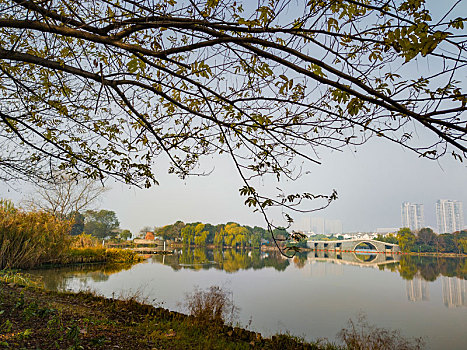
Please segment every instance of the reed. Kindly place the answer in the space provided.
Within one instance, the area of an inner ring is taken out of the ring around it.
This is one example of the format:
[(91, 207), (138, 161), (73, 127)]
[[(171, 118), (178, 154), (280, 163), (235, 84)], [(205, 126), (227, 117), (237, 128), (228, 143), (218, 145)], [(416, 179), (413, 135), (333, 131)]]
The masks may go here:
[(59, 265), (102, 262), (117, 263), (138, 263), (144, 259), (133, 251), (120, 249), (108, 249), (102, 246), (97, 239), (89, 235), (84, 234), (76, 236), (70, 236), (72, 221), (59, 219), (48, 213), (40, 211), (25, 211), (15, 208), (10, 201), (0, 200), (0, 269), (27, 269), (47, 265)]
[(11, 202), (3, 201), (0, 204), (0, 269), (9, 268), (16, 268), (25, 269), (48, 263), (57, 263), (66, 255), (71, 243), (71, 238), (69, 234), (72, 222), (64, 220), (60, 220), (50, 214), (40, 211), (34, 211), (28, 212), (12, 207)]
[(64, 264), (91, 263), (95, 262), (110, 263), (136, 263), (145, 260), (134, 251), (115, 248), (105, 248), (101, 246), (92, 247), (74, 248), (70, 249), (66, 256), (62, 257), (61, 263)]

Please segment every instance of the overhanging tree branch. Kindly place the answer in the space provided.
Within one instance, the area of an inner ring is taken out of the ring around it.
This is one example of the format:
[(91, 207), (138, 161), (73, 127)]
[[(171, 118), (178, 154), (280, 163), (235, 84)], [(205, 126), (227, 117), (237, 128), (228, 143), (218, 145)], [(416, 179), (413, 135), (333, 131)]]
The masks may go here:
[[(153, 171), (159, 156), (167, 155), (171, 163), (168, 170), (182, 177), (202, 173), (203, 160), (214, 154), (231, 153), (249, 194), (256, 193), (256, 204), (264, 208), (281, 204), (290, 211), (310, 196), (292, 196), (290, 203), (255, 192), (249, 181), (258, 176), (297, 178), (301, 173), (298, 159), (319, 163), (320, 149), (340, 150), (344, 147), (360, 145), (373, 136), (380, 136), (434, 160), (448, 152), (461, 161), (467, 157), (467, 99), (465, 89), (466, 38), (462, 31), (466, 19), (452, 17), (451, 7), (436, 21), (422, 2), (374, 0), (371, 4), (354, 0), (330, 2), (315, 1), (295, 2), (280, 0), (270, 9), (263, 0), (254, 8), (242, 9), (240, 1), (182, 1), (176, 4), (165, 0), (121, 1), (106, 0), (56, 1), (9, 0), (0, 5), (0, 82), (1, 110), (5, 117), (0, 119), (0, 145), (5, 151), (0, 156), (0, 176), (31, 173), (31, 167), (18, 167), (20, 158), (37, 169), (46, 167), (93, 177), (111, 176), (129, 183), (149, 186), (157, 182)], [(413, 124), (420, 126), (429, 136), (415, 139)], [(11, 151), (19, 144), (25, 151), (18, 155)], [(430, 63), (430, 71), (424, 68), (424, 61)]]

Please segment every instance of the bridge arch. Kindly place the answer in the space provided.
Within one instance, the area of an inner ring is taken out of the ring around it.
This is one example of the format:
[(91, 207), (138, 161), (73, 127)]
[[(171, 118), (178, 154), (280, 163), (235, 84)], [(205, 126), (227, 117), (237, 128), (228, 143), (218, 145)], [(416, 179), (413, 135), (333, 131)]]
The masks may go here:
[(357, 247), (363, 244), (365, 244), (371, 248), (372, 249), (376, 250), (378, 253), (380, 250), (378, 248), (372, 241), (368, 240), (361, 240), (363, 241), (358, 241), (354, 244), (352, 249), (350, 250), (354, 251), (358, 248)]

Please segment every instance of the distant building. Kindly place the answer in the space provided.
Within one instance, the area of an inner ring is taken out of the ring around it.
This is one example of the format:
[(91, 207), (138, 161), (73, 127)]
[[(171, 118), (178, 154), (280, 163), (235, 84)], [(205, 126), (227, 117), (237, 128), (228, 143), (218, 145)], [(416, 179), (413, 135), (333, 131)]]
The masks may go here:
[(397, 233), (399, 230), (399, 228), (377, 228), (376, 231), (377, 234), (380, 234), (384, 236), (392, 233), (393, 234)]
[(325, 234), (332, 235), (341, 234), (343, 230), (343, 226), (341, 220), (333, 219), (327, 219), (320, 217), (312, 217), (306, 220), (302, 220), (302, 226), (309, 226), (309, 228), (305, 230), (314, 234)]
[(408, 227), (413, 231), (417, 231), (424, 227), (424, 208), (423, 204), (415, 204), (407, 202), (403, 202), (401, 208), (401, 217), (402, 227)]
[(325, 219), (320, 217), (314, 217), (310, 219), (310, 221), (311, 231), (315, 233), (316, 234), (325, 234)]
[(326, 219), (325, 222), (325, 232), (329, 234), (341, 234), (343, 230), (343, 226), (341, 220), (330, 220)]
[(311, 231), (311, 218), (309, 217), (302, 217), (299, 224), (297, 225), (297, 229), (301, 230), (305, 232), (307, 232)]
[(148, 231), (147, 233), (146, 231), (145, 238), (147, 240), (155, 240), (155, 237), (153, 232)]
[(438, 234), (449, 233), (462, 230), (464, 227), (464, 219), (463, 206), (462, 202), (453, 200), (439, 199), (436, 204), (436, 213), (438, 229)]

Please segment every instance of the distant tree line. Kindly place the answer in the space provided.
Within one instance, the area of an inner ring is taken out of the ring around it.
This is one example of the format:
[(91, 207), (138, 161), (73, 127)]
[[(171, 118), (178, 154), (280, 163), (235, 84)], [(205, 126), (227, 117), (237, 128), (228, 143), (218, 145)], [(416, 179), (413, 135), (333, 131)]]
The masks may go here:
[[(204, 246), (209, 245), (239, 247), (259, 247), (263, 241), (269, 242), (271, 235), (266, 229), (256, 226), (253, 227), (240, 225), (237, 223), (231, 222), (224, 224), (213, 225), (198, 222), (192, 223), (185, 223), (178, 221), (173, 224), (168, 225), (155, 229), (155, 235), (167, 240), (178, 240), (187, 245)], [(283, 228), (276, 228), (273, 232), (276, 237), (285, 238), (290, 234)]]
[(389, 243), (398, 244), (403, 252), (433, 252), (450, 253), (467, 254), (467, 230), (459, 231), (451, 234), (447, 233), (438, 235), (429, 228), (423, 228), (416, 232), (412, 232), (409, 228), (401, 228), (395, 235), (391, 234), (385, 237), (378, 235), (376, 239), (377, 240)]

